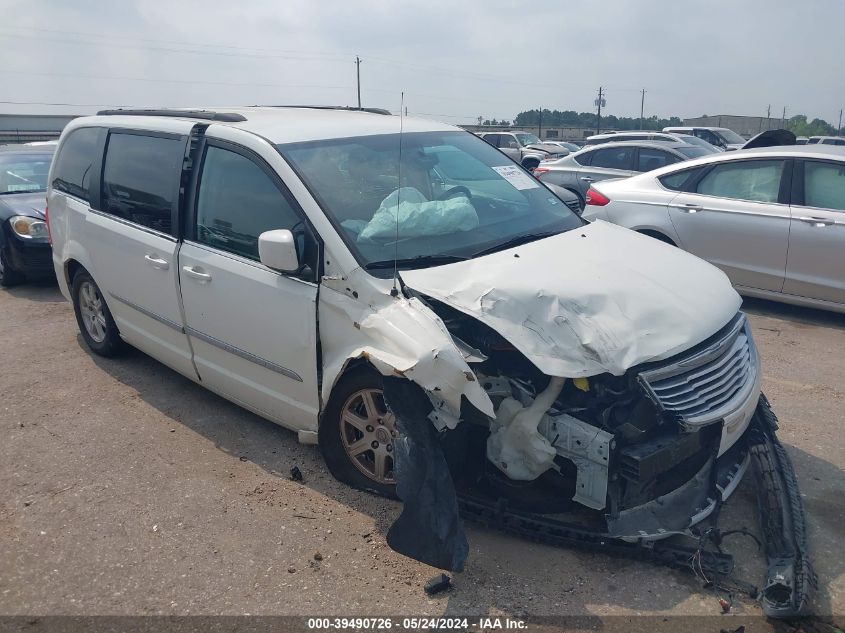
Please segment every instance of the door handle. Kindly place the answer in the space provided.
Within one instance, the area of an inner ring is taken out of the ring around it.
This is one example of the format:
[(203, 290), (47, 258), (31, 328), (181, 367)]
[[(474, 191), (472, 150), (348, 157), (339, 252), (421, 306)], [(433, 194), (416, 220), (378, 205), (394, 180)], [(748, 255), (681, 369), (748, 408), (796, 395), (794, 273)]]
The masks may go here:
[(201, 282), (210, 282), (212, 275), (201, 271), (203, 269), (196, 269), (190, 266), (184, 266), (183, 270), (188, 276), (193, 278)]
[(797, 219), (810, 225), (816, 227), (823, 227), (830, 226), (836, 223), (835, 221), (824, 219), (826, 218), (802, 217), (798, 217)]
[(683, 212), (691, 214), (696, 213), (703, 210), (703, 206), (696, 204), (689, 203), (681, 205), (680, 207)]
[(165, 260), (161, 258), (154, 254), (145, 254), (144, 259), (153, 267), (161, 270), (165, 270), (169, 269), (169, 263)]
[(594, 180), (593, 178), (589, 177), (581, 177), (580, 179), (585, 182), (593, 182)]

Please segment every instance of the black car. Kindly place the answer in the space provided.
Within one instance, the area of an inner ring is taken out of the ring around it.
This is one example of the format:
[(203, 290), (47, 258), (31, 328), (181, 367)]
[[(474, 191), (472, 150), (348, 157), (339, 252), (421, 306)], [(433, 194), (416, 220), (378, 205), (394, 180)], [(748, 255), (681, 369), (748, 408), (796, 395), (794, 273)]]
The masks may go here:
[(0, 286), (16, 285), (28, 279), (42, 279), (54, 276), (50, 243), (45, 215), (45, 193), (50, 165), (55, 149), (55, 143), (33, 145), (12, 145), (0, 146)]

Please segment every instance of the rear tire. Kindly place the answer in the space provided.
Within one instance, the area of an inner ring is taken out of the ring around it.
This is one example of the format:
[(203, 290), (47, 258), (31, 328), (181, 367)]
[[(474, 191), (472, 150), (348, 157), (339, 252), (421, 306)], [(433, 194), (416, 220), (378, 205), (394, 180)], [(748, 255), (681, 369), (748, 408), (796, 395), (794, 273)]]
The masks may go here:
[(341, 378), (334, 388), (321, 418), (318, 436), (320, 449), (330, 471), (336, 479), (353, 487), (396, 499), (395, 480), (393, 476), (393, 442), (398, 435), (393, 415), (384, 405), (382, 375), (369, 366), (361, 366), (350, 371)]
[(113, 357), (124, 351), (126, 344), (121, 338), (118, 329), (102, 294), (96, 283), (88, 272), (81, 269), (73, 278), (72, 287), (72, 296), (75, 313), (80, 332), (87, 346), (95, 353), (104, 357)]
[(5, 249), (2, 243), (0, 243), (0, 286), (5, 287), (11, 287), (23, 283), (25, 280), (25, 275), (22, 273), (13, 269), (5, 254)]

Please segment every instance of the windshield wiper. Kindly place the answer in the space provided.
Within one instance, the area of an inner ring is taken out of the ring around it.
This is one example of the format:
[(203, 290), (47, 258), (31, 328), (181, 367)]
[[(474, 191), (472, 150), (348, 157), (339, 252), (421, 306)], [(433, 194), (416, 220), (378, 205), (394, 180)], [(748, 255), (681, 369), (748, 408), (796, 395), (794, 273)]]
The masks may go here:
[(548, 237), (559, 234), (562, 231), (550, 231), (552, 232), (531, 233), (518, 236), (472, 254), (472, 258), (478, 257), (496, 252)]
[(454, 263), (467, 260), (467, 257), (452, 255), (421, 255), (410, 258), (406, 258), (383, 260), (367, 263), (364, 268), (369, 270), (376, 269), (384, 269), (393, 268), (394, 264), (398, 268), (423, 268)]

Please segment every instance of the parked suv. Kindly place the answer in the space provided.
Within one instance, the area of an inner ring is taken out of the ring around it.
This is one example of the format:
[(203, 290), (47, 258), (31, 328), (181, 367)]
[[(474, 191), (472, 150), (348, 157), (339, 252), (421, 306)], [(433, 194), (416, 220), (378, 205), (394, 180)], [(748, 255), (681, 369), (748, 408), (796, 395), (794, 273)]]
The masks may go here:
[(493, 132), (483, 133), (479, 136), (529, 170), (536, 168), (541, 161), (560, 158), (569, 154), (569, 150), (553, 142), (543, 142), (534, 134), (527, 132), (511, 132)]
[[(759, 394), (762, 375), (748, 320), (739, 312), (740, 300), (722, 271), (685, 252), (605, 222), (586, 224), (526, 170), (472, 134), (444, 124), (406, 119), (370, 112), (312, 108), (248, 108), (219, 111), (115, 111), (73, 120), (62, 133), (48, 191), (53, 258), (62, 292), (73, 303), (82, 338), (94, 353), (111, 357), (129, 343), (212, 391), (292, 430), (305, 442), (318, 443), (331, 473), (353, 486), (403, 498), (406, 508), (387, 536), (391, 547), (437, 566), (460, 569), (468, 551), (457, 514), (455, 486), (469, 507), (489, 517), (558, 512), (567, 505), (593, 516), (581, 529), (570, 525), (560, 533), (631, 547), (686, 530), (716, 510), (736, 487), (753, 453), (766, 463), (766, 510), (778, 513), (767, 529), (779, 539), (767, 551), (779, 561), (767, 610), (803, 610), (803, 583), (776, 580), (804, 561), (796, 483), (774, 432), (774, 415)], [(643, 550), (645, 556), (662, 551), (659, 543)]]

